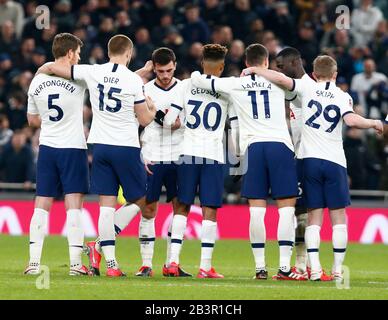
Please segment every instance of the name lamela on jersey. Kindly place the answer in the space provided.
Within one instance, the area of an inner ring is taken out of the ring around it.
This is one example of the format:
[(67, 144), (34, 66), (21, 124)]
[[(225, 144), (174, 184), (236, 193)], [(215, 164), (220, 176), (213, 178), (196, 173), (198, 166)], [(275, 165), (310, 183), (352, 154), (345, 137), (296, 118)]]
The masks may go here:
[(61, 79), (55, 79), (51, 80), (48, 80), (43, 82), (39, 85), (37, 87), (34, 93), (35, 96), (38, 96), (45, 88), (52, 87), (58, 87), (63, 88), (71, 93), (73, 93), (76, 91), (76, 87), (69, 82)]
[(272, 90), (272, 84), (267, 82), (252, 81), (251, 83), (241, 84), (243, 90), (252, 89), (256, 89), (260, 88), (261, 89), (265, 89)]
[(199, 88), (194, 88), (191, 90), (191, 94), (193, 95), (206, 94), (213, 96), (214, 98), (218, 99), (222, 96), (221, 95), (220, 93), (208, 90)]

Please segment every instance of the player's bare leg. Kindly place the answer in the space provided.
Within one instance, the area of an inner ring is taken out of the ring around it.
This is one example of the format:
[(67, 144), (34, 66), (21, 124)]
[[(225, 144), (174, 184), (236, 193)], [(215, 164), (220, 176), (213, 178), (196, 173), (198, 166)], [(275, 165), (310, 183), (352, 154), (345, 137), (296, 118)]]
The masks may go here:
[(83, 194), (79, 193), (74, 193), (70, 194), (65, 194), (65, 206), (67, 214), (66, 225), (67, 223), (67, 234), (69, 247), (70, 265), (70, 270), (69, 275), (88, 275), (88, 271), (87, 267), (82, 264), (82, 257), (84, 238), (84, 231), (82, 225), (82, 217), (81, 219), (82, 212), (83, 198)]
[(332, 269), (332, 275), (335, 280), (341, 281), (343, 278), (343, 272), (342, 267), (345, 256), (348, 238), (348, 234), (347, 230), (345, 210), (343, 207), (339, 209), (329, 209), (333, 231), (332, 236), (332, 240), (334, 256), (334, 261)]
[(321, 266), (319, 257), (320, 237), (320, 232), (323, 220), (323, 208), (316, 209), (308, 209), (308, 227), (306, 228), (305, 237), (308, 255), (311, 267), (311, 271), (310, 280), (317, 281), (331, 281), (332, 277), (325, 274), (325, 273)]
[(47, 232), (48, 220), (48, 215), (52, 205), (54, 198), (50, 197), (45, 197), (37, 196), (35, 199), (35, 207), (33, 215), (31, 219), (30, 226), (30, 243), (29, 248), (30, 256), (29, 263), (24, 272), (24, 274), (35, 275), (40, 273), (40, 264), (44, 239)]
[(176, 201), (174, 210), (174, 214), (173, 219), (171, 225), (171, 242), (170, 247), (169, 260), (168, 265), (163, 267), (163, 275), (173, 277), (191, 277), (192, 275), (184, 271), (180, 266), (180, 253), (182, 248), (184, 233), (186, 229), (187, 221), (187, 217), (191, 206)]
[(136, 274), (136, 276), (150, 277), (153, 276), (152, 265), (152, 260), (154, 251), (155, 235), (155, 226), (154, 222), (157, 213), (158, 203), (159, 202), (156, 201), (152, 202), (147, 202), (139, 224), (139, 232), (140, 250), (142, 258), (142, 265), (140, 269)]
[(266, 280), (268, 277), (268, 273), (266, 269), (265, 257), (265, 253), (266, 231), (264, 220), (266, 211), (266, 200), (258, 199), (248, 199), (250, 214), (249, 233), (252, 250), (255, 262), (255, 271), (256, 273), (254, 279), (261, 280)]
[(292, 280), (301, 281), (308, 280), (303, 275), (296, 272), (291, 267), (291, 263), (292, 249), (294, 244), (295, 236), (295, 210), (296, 198), (286, 198), (282, 199), (277, 199), (277, 203), (279, 214), (278, 232), (277, 234), (279, 246), (279, 269), (278, 274), (273, 277), (274, 279), (279, 280)]
[(115, 208), (117, 201), (117, 196), (110, 196), (100, 195), (100, 213), (99, 217), (98, 226), (100, 241), (101, 248), (104, 255), (106, 261), (107, 269), (106, 275), (111, 277), (126, 276), (119, 268), (119, 266), (116, 260), (115, 251), (115, 239), (114, 218)]
[(212, 256), (215, 242), (217, 234), (217, 222), (216, 218), (217, 212), (217, 208), (202, 206), (203, 214), (202, 229), (201, 236), (201, 252), (200, 269), (197, 278), (224, 278), (223, 275), (216, 272), (212, 265)]

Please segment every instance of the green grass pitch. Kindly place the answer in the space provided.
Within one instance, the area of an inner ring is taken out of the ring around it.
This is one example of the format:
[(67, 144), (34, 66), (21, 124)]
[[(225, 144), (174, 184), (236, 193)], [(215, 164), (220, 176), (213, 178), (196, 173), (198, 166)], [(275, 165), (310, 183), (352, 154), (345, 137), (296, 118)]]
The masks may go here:
[[(369, 245), (349, 244), (345, 263), (350, 269), (350, 289), (338, 289), (334, 283), (277, 281), (273, 280), (260, 281), (252, 279), (254, 272), (254, 264), (249, 242), (240, 240), (225, 240), (217, 242), (214, 253), (214, 265), (217, 271), (225, 275), (225, 279), (204, 279), (164, 278), (161, 273), (161, 268), (165, 258), (166, 246), (165, 240), (157, 239), (155, 247), (154, 266), (155, 276), (151, 278), (138, 278), (133, 275), (140, 266), (139, 244), (136, 238), (118, 238), (116, 251), (118, 260), (127, 277), (111, 279), (104, 276), (98, 277), (68, 277), (68, 251), (66, 237), (47, 236), (43, 252), (42, 264), (48, 266), (50, 271), (50, 289), (36, 289), (36, 276), (26, 276), (22, 274), (28, 259), (28, 237), (13, 237), (0, 235), (0, 299), (139, 299), (143, 300), (174, 299), (184, 300), (197, 299), (213, 300), (224, 299), (344, 299), (388, 299), (388, 247), (384, 245)], [(200, 253), (200, 241), (188, 240), (184, 242), (181, 259), (182, 268), (194, 274), (198, 271)], [(266, 253), (268, 269), (271, 276), (275, 274), (278, 261), (278, 250), (276, 242), (268, 242)], [(323, 243), (320, 248), (323, 267), (329, 270), (332, 262), (331, 243)]]

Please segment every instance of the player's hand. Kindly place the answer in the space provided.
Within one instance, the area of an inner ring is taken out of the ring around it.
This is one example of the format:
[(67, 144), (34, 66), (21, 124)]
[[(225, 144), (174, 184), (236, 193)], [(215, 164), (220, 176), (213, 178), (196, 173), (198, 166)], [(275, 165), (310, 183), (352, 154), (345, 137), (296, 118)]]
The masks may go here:
[(49, 75), (52, 74), (50, 67), (48, 64), (46, 64), (42, 66), (37, 70), (36, 75), (41, 74), (45, 74)]
[(152, 60), (148, 60), (143, 67), (144, 71), (148, 72), (152, 72), (154, 67), (153, 64)]
[(248, 75), (255, 74), (255, 71), (258, 69), (254, 67), (249, 67), (244, 69), (243, 69), (240, 75), (240, 77), (243, 77)]
[(384, 131), (384, 126), (382, 121), (378, 120), (374, 120), (375, 124), (374, 123), (374, 128), (376, 132), (378, 135), (382, 135)]
[(153, 165), (155, 164), (151, 161), (149, 161), (145, 160), (144, 163), (145, 168), (146, 172), (150, 175), (153, 175), (153, 173), (152, 170), (148, 167)]
[(156, 108), (154, 102), (151, 98), (152, 97), (146, 96), (145, 97), (145, 98), (148, 108), (150, 112), (156, 114)]
[(181, 122), (179, 117), (178, 116), (175, 122), (171, 127), (171, 130), (176, 130), (180, 128), (181, 126)]
[(27, 181), (23, 183), (23, 186), (24, 190), (28, 190), (32, 189), (32, 183), (29, 181)]

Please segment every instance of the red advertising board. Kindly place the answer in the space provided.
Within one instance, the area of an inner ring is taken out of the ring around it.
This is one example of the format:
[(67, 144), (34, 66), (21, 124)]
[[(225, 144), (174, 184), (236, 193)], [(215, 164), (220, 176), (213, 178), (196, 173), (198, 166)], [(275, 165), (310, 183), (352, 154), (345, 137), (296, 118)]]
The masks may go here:
[[(352, 208), (347, 208), (347, 217), (349, 233), (349, 241), (364, 243), (383, 243), (388, 244), (388, 208)], [(0, 201), (0, 233), (15, 235), (29, 234), (29, 223), (34, 209), (32, 201)], [(226, 205), (218, 211), (218, 236), (222, 239), (248, 239), (249, 214), (248, 205)], [(95, 237), (97, 234), (99, 203), (90, 202), (84, 204), (83, 224), (86, 237)], [(65, 214), (64, 202), (55, 202), (49, 217), (49, 234), (66, 234)], [(156, 221), (156, 237), (166, 237), (169, 223), (172, 217), (172, 207), (167, 204), (160, 204)], [(200, 234), (202, 217), (200, 207), (192, 206), (185, 235), (186, 239), (199, 238)], [(276, 240), (278, 218), (277, 207), (269, 206), (265, 218), (268, 239)], [(329, 218), (326, 211), (321, 236), (323, 241), (330, 241), (332, 232)], [(138, 230), (139, 216), (137, 216), (123, 232), (120, 236), (137, 236)]]

